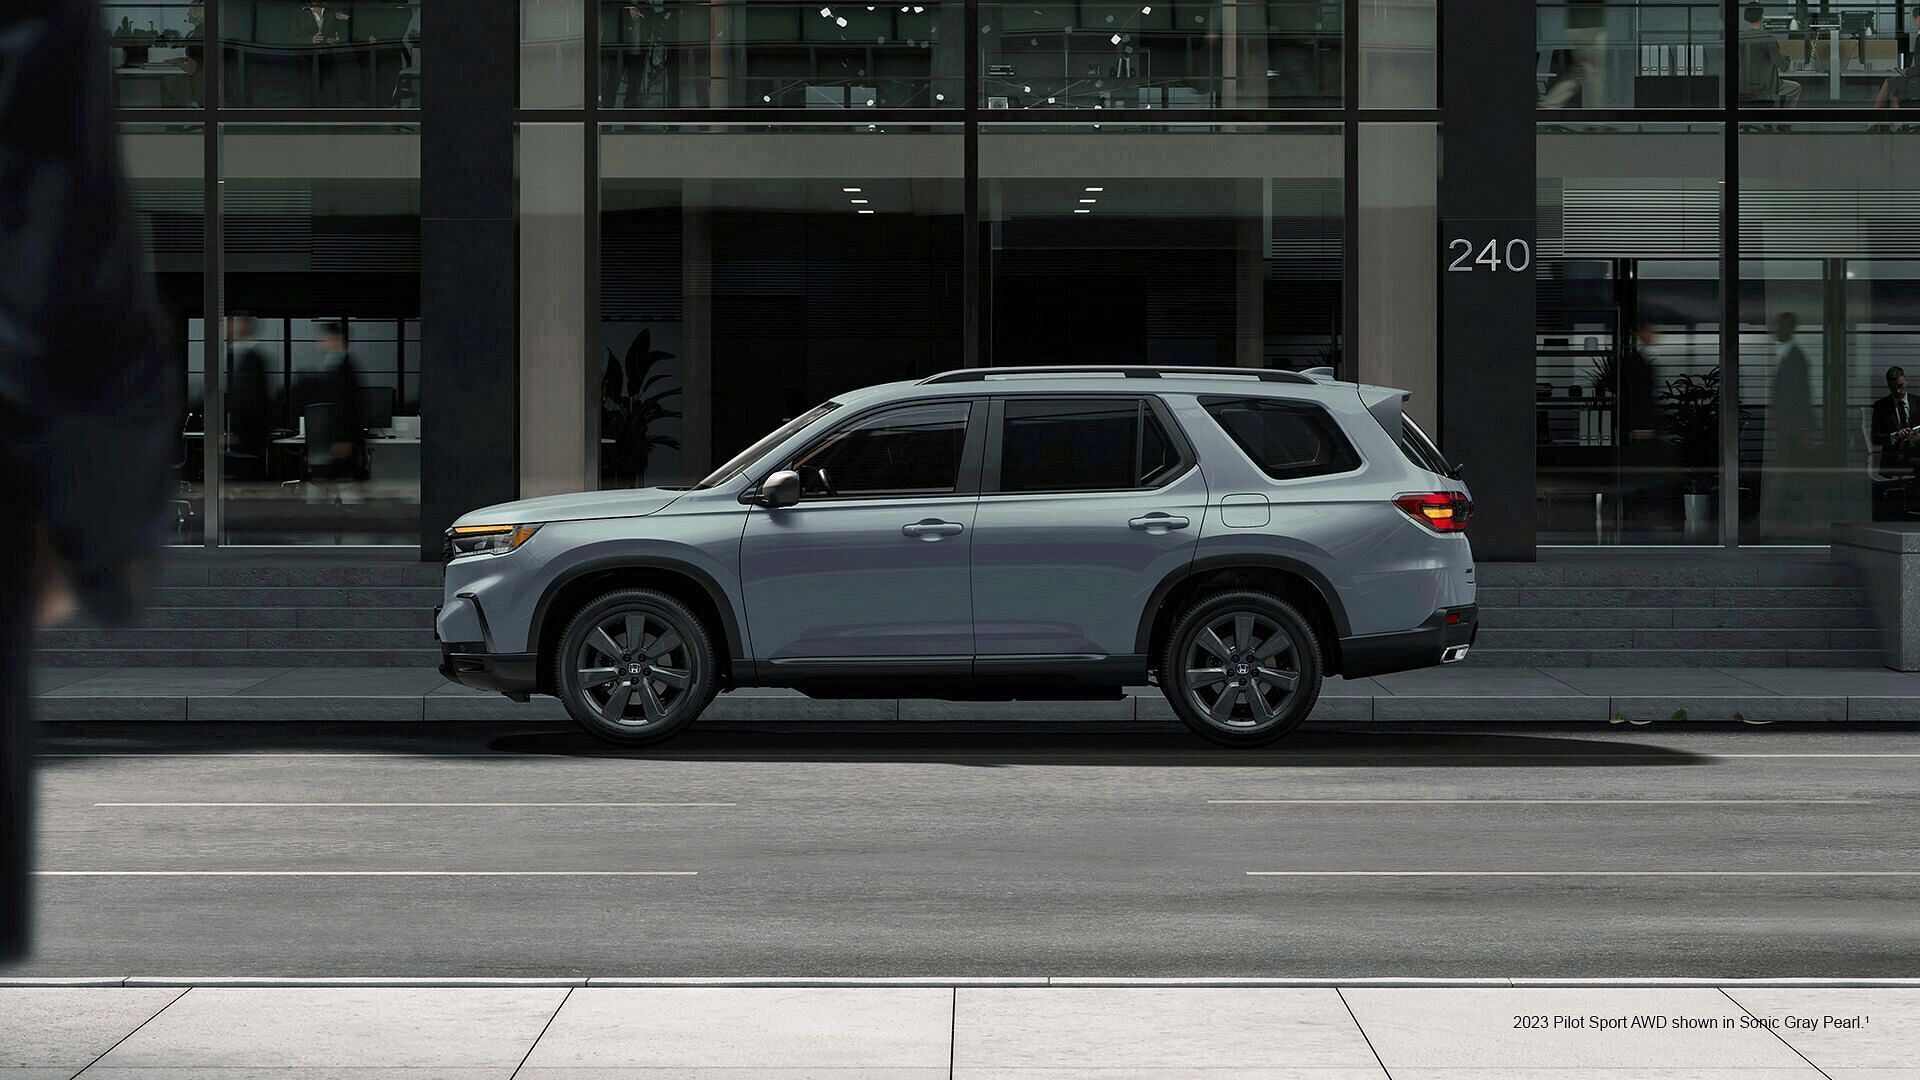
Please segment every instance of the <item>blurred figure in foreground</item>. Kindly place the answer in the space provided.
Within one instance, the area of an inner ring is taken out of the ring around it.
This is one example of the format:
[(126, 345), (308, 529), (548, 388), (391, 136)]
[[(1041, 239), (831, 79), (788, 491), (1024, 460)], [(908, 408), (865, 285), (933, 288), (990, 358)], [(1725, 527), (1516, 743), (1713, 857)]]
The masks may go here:
[(177, 390), (167, 378), (159, 325), (122, 181), (109, 100), (107, 51), (93, 6), (64, 0), (9, 0), (0, 6), (0, 510), (6, 523), (0, 530), (0, 961), (24, 955), (30, 943), (32, 736), (29, 720), (28, 655), (32, 626), (59, 619), (78, 602), (108, 620), (130, 615), (140, 569), (160, 540), (180, 423)]

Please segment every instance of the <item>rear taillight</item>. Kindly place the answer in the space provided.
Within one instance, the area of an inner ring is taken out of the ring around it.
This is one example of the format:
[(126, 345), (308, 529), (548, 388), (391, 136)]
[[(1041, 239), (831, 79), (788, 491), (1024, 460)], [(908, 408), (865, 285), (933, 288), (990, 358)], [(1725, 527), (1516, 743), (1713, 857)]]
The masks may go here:
[(1417, 522), (1438, 533), (1463, 533), (1471, 516), (1472, 506), (1470, 499), (1458, 492), (1428, 492), (1397, 495), (1394, 500), (1395, 505)]

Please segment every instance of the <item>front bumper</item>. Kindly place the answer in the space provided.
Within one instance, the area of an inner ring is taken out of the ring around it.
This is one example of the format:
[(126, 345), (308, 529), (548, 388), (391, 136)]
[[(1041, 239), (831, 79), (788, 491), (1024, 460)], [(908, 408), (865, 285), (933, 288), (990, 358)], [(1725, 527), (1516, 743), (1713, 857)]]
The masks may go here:
[(1339, 643), (1341, 664), (1339, 674), (1350, 679), (1430, 667), (1463, 659), (1477, 636), (1477, 605), (1438, 609), (1417, 628), (1403, 632), (1342, 638)]
[(537, 690), (537, 654), (489, 653), (482, 642), (454, 643), (442, 642), (442, 660), (438, 670), (447, 680), (476, 689), (514, 695), (526, 695)]

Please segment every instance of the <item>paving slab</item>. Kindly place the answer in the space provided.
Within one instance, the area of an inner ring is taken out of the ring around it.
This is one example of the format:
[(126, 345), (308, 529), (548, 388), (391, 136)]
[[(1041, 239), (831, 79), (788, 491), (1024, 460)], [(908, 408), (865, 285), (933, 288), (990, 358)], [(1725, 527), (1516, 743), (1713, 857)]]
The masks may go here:
[(435, 670), (422, 670), (407, 668), (370, 669), (311, 668), (290, 670), (267, 679), (238, 692), (242, 696), (329, 696), (362, 697), (407, 696), (419, 697), (451, 684)]
[(1920, 674), (1881, 670), (1802, 668), (1763, 669), (1742, 669), (1727, 673), (1774, 693), (1786, 695), (1834, 695), (1909, 696), (1920, 697)]
[(944, 1075), (949, 1065), (954, 990), (946, 988), (772, 988), (688, 987), (680, 988), (590, 988), (574, 991), (525, 1061), (534, 1076), (556, 1070), (639, 1069), (662, 1070), (728, 1070), (728, 1076), (750, 1075), (740, 1070), (872, 1071), (872, 1075)]
[(1697, 1029), (1661, 1028), (1516, 1028), (1516, 1016), (1548, 1016), (1630, 1018), (1641, 1015), (1718, 1019), (1741, 1016), (1739, 1009), (1715, 988), (1525, 988), (1509, 989), (1350, 989), (1342, 993), (1375, 1052), (1396, 1080), (1418, 1069), (1444, 1070), (1454, 1076), (1488, 1077), (1500, 1070), (1551, 1070), (1557, 1078), (1568, 1069), (1610, 1070), (1617, 1078), (1625, 1070), (1717, 1070), (1754, 1075), (1756, 1070), (1805, 1070), (1806, 1062), (1765, 1030), (1732, 1028)]
[(446, 1075), (511, 1076), (568, 992), (560, 988), (497, 989), (327, 988), (194, 988), (105, 1055), (94, 1069), (180, 1070), (179, 1075), (239, 1075), (228, 1070), (359, 1069), (412, 1070), (447, 1069)]
[(112, 669), (73, 667), (34, 667), (31, 671), (30, 683), (34, 694), (39, 695), (85, 680), (95, 678)]
[[(46, 693), (50, 697), (74, 696), (91, 697), (146, 697), (227, 694), (236, 692), (272, 679), (288, 669), (251, 667), (130, 667), (100, 669), (94, 677), (67, 683)], [(337, 682), (332, 692), (338, 693), (344, 688)]]
[[(1733, 987), (1725, 991), (1732, 1000), (1761, 1020), (1779, 1020), (1775, 1032), (1810, 1062), (1835, 1076), (1835, 1070), (1908, 1070), (1920, 1073), (1920, 989), (1780, 989)], [(1857, 1029), (1824, 1022), (1825, 1018), (1840, 1019), (1865, 1018)], [(1813, 1027), (1786, 1027), (1790, 1017), (1813, 1022)]]
[(1585, 694), (1596, 695), (1686, 694), (1693, 695), (1745, 695), (1766, 694), (1757, 685), (1726, 669), (1704, 668), (1601, 667), (1543, 667), (1534, 669)]
[(1167, 1071), (1204, 1065), (1220, 1071), (1328, 1068), (1378, 1072), (1378, 1063), (1335, 990), (1314, 988), (962, 988), (956, 992), (953, 1057), (954, 1077), (1002, 1077), (1020, 1070), (1037, 1070), (1059, 1076), (1087, 1076), (1106, 1069), (1114, 1075), (1167, 1075)]
[(1389, 694), (1423, 696), (1582, 696), (1584, 692), (1542, 671), (1531, 668), (1506, 668), (1476, 667), (1469, 662), (1379, 676), (1372, 679)]
[(1843, 697), (1794, 697), (1771, 695), (1650, 694), (1642, 696), (1615, 695), (1611, 699), (1611, 714), (1630, 720), (1685, 722), (1722, 722), (1742, 720), (1753, 723), (1843, 721), (1848, 719), (1848, 700)]
[(0, 1077), (17, 1078), (22, 1074), (14, 1070), (54, 1070), (64, 1078), (70, 1077), (153, 1017), (184, 991), (176, 989), (74, 988), (26, 988), (0, 987)]

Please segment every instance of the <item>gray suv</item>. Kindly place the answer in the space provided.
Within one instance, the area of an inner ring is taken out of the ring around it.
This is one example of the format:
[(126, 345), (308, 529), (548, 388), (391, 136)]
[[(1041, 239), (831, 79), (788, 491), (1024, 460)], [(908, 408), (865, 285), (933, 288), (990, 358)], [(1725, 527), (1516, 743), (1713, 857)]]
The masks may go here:
[(600, 491), (523, 500), (470, 512), (447, 531), (444, 599), (435, 620), (447, 678), (523, 700), (532, 693), (554, 694), (590, 733), (627, 745), (656, 743), (688, 727), (717, 693), (745, 687), (792, 687), (812, 697), (922, 697), (986, 700), (1119, 698), (1125, 687), (1155, 683), (1196, 734), (1231, 747), (1266, 744), (1306, 719), (1328, 674), (1356, 678), (1463, 659), (1476, 632), (1474, 566), (1464, 530), (1472, 507), (1467, 490), (1431, 441), (1402, 413), (1403, 391), (1333, 381), (1331, 374), (1241, 369), (1076, 367), (971, 369), (846, 393), (791, 420), (691, 487)]

